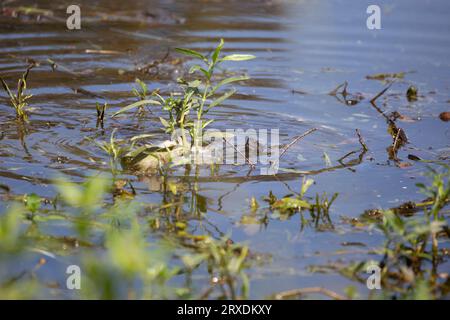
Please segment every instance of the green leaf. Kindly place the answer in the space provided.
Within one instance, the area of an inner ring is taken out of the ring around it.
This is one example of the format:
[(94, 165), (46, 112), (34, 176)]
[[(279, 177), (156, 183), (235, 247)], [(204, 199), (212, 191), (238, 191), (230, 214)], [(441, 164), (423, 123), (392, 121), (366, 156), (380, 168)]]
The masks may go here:
[(23, 214), (23, 207), (16, 205), (14, 205), (7, 213), (0, 216), (0, 250), (4, 251), (7, 250), (12, 250), (16, 249), (19, 244), (20, 240), (20, 232), (21, 218)]
[(193, 80), (195, 81), (188, 82), (188, 86), (191, 88), (195, 88), (199, 87), (202, 83), (202, 81), (198, 80)]
[(203, 129), (215, 120), (213, 119), (211, 119), (203, 123), (202, 128)]
[(307, 179), (302, 182), (301, 191), (300, 193), (303, 198), (304, 193), (305, 194), (312, 184), (314, 184), (314, 180), (312, 179)]
[(250, 60), (256, 58), (254, 55), (238, 54), (234, 54), (226, 56), (223, 58), (219, 60), (221, 61), (241, 61)]
[(195, 65), (190, 68), (189, 73), (191, 74), (197, 71), (201, 71), (205, 76), (208, 76), (208, 71), (203, 68), (202, 67), (198, 65)]
[(207, 259), (207, 255), (205, 254), (192, 254), (190, 255), (183, 255), (181, 259), (186, 267), (190, 269), (194, 269), (195, 268), (206, 259)]
[(214, 65), (216, 63), (220, 53), (224, 45), (224, 41), (225, 40), (221, 39), (219, 44), (214, 51), (214, 52), (212, 56), (212, 61)]
[(138, 140), (143, 139), (154, 136), (154, 134), (141, 134), (139, 135), (134, 136), (129, 140), (132, 142), (134, 142)]
[(63, 180), (59, 181), (57, 181), (56, 185), (57, 189), (61, 195), (62, 199), (67, 203), (72, 206), (76, 207), (80, 206), (80, 204), (82, 200), (82, 192), (80, 188), (74, 184)]
[(102, 204), (102, 200), (104, 196), (105, 191), (108, 189), (108, 185), (109, 181), (106, 177), (100, 176), (94, 176), (96, 177), (91, 177), (84, 183), (83, 206), (89, 208), (93, 208)]
[(182, 48), (176, 48), (175, 50), (180, 53), (185, 55), (199, 59), (206, 61), (207, 60), (205, 56), (198, 52), (190, 49)]
[(330, 159), (328, 155), (325, 151), (323, 153), (323, 157), (326, 167), (331, 167), (332, 165), (331, 159)]
[(26, 206), (27, 209), (34, 213), (40, 208), (41, 204), (41, 197), (40, 197), (34, 193), (31, 194), (27, 195), (26, 195), (24, 199)]
[(43, 222), (58, 220), (66, 220), (67, 218), (63, 216), (55, 215), (38, 215), (34, 217), (34, 221)]
[(162, 104), (158, 101), (154, 100), (142, 100), (129, 105), (123, 108), (122, 108), (111, 116), (112, 117), (114, 117), (120, 114), (128, 111), (132, 109), (143, 105), (150, 104), (156, 105), (160, 105)]
[(159, 118), (164, 127), (170, 127), (170, 124), (167, 122), (169, 121), (167, 121), (161, 117)]
[(237, 90), (233, 89), (227, 92), (223, 95), (215, 100), (209, 105), (208, 110), (216, 106), (221, 104), (224, 101), (234, 94), (236, 91)]
[(11, 99), (14, 99), (14, 96), (10, 90), (8, 85), (7, 84), (3, 79), (3, 78), (0, 77), (0, 82), (1, 80), (4, 89), (7, 93)]
[(236, 77), (231, 77), (223, 80), (218, 83), (211, 91), (208, 96), (209, 96), (215, 93), (219, 88), (223, 86), (234, 82), (247, 80), (251, 78), (247, 76), (238, 76)]
[(282, 198), (284, 199), (277, 200), (272, 206), (273, 209), (277, 209), (281, 211), (293, 211), (300, 210), (303, 208), (307, 208), (307, 209), (311, 207), (309, 203), (303, 200), (298, 199), (294, 198)]

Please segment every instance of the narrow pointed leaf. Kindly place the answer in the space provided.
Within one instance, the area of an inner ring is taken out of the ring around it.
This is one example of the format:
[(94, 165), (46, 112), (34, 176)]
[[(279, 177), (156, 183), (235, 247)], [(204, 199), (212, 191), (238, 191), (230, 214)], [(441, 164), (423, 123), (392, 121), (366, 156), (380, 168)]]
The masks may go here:
[(241, 61), (250, 60), (255, 58), (257, 58), (253, 55), (237, 54), (234, 54), (226, 56), (225, 57), (220, 60), (222, 61)]
[(236, 91), (237, 90), (233, 89), (227, 92), (223, 95), (215, 100), (209, 105), (208, 110), (216, 106), (221, 104), (224, 101), (234, 94)]
[(2, 83), (4, 89), (8, 94), (11, 99), (14, 99), (14, 96), (10, 90), (9, 87), (3, 79), (3, 78), (0, 77), (0, 79)]
[(198, 52), (190, 49), (182, 48), (176, 48), (175, 50), (180, 53), (191, 57), (197, 58), (203, 60), (207, 60), (205, 56)]
[(250, 79), (250, 77), (246, 76), (239, 76), (235, 77), (232, 77), (225, 79), (220, 82), (213, 88), (209, 94), (210, 95), (214, 94), (219, 88), (227, 84), (234, 83), (232, 82), (242, 81)]
[(212, 59), (213, 63), (216, 63), (220, 53), (224, 45), (224, 41), (222, 38), (219, 44), (214, 51), (213, 56), (212, 54)]
[(198, 65), (195, 65), (190, 68), (189, 73), (191, 74), (197, 71), (201, 71), (205, 76), (208, 76), (208, 71)]
[(163, 126), (167, 128), (168, 127), (170, 127), (170, 125), (166, 120), (161, 117), (160, 116), (160, 120), (163, 125)]
[(112, 115), (111, 117), (114, 117), (120, 114), (128, 111), (132, 109), (143, 105), (150, 104), (156, 105), (160, 105), (160, 102), (155, 100), (143, 100), (136, 102), (125, 107), (121, 109)]

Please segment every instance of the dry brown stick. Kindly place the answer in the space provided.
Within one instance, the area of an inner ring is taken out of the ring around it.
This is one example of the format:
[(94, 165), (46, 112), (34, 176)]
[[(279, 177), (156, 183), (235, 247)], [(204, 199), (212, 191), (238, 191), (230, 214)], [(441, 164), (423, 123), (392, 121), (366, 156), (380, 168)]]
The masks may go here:
[(317, 130), (317, 128), (314, 128), (310, 129), (304, 133), (294, 138), (292, 142), (290, 142), (287, 146), (283, 148), (283, 150), (280, 155), (279, 158), (280, 159), (287, 151), (290, 147), (291, 147), (301, 139), (305, 137), (313, 132)]
[(308, 135), (317, 130), (317, 128), (314, 128), (310, 129), (304, 133), (294, 138), (287, 146), (283, 148), (283, 150), (278, 158), (275, 162), (271, 163), (271, 166), (274, 167), (274, 166), (279, 164), (279, 162), (282, 157), (288, 150), (291, 147), (301, 139)]
[(397, 148), (397, 144), (399, 139), (399, 135), (400, 135), (402, 129), (400, 128), (398, 128), (397, 133), (394, 140), (393, 147), (394, 152), (396, 152)]
[(373, 103), (387, 91), (395, 82), (394, 80), (393, 82), (392, 82), (385, 88), (369, 101), (372, 103)]
[(328, 93), (328, 95), (334, 96), (338, 94), (338, 90), (342, 87), (344, 87), (344, 90), (340, 92), (342, 93), (345, 89), (346, 90), (348, 84), (346, 80), (345, 82), (337, 86), (335, 89)]
[(253, 163), (238, 149), (225, 138), (222, 139), (228, 144), (234, 148), (234, 150), (242, 156), (243, 156), (247, 163), (253, 168), (255, 168), (255, 164)]
[(325, 295), (333, 299), (338, 300), (348, 300), (348, 298), (333, 291), (325, 288), (319, 287), (310, 287), (308, 288), (303, 288), (290, 290), (281, 292), (276, 294), (274, 298), (276, 299), (274, 300), (280, 300), (297, 296), (305, 295), (306, 294), (317, 293)]

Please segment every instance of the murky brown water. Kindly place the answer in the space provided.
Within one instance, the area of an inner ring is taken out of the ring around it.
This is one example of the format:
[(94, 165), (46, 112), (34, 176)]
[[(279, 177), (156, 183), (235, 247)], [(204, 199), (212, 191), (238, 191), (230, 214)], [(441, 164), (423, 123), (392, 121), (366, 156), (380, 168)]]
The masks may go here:
[[(223, 106), (212, 111), (216, 128), (280, 128), (281, 143), (288, 143), (294, 136), (314, 127), (320, 129), (291, 149), (281, 163), (282, 168), (309, 172), (316, 183), (310, 190), (311, 194), (340, 192), (331, 212), (333, 227), (322, 230), (310, 226), (301, 230), (298, 215), (283, 222), (273, 216), (266, 225), (242, 223), (249, 214), (249, 199), (253, 196), (260, 201), (271, 190), (279, 197), (300, 189), (301, 173), (281, 172), (276, 176), (260, 176), (255, 172), (246, 177), (248, 167), (223, 167), (216, 177), (201, 175), (198, 194), (204, 203), (205, 231), (215, 236), (231, 233), (233, 240), (248, 242), (251, 250), (271, 256), (271, 262), (252, 269), (252, 298), (261, 298), (278, 291), (299, 287), (322, 286), (339, 291), (352, 282), (338, 275), (309, 273), (308, 266), (340, 260), (346, 262), (359, 258), (383, 242), (380, 234), (356, 231), (343, 222), (342, 216), (356, 217), (369, 208), (388, 208), (409, 200), (420, 200), (415, 184), (422, 181), (425, 165), (409, 160), (408, 155), (412, 154), (424, 159), (450, 161), (450, 127), (437, 116), (450, 108), (450, 62), (448, 53), (450, 49), (450, 4), (446, 1), (378, 1), (383, 9), (382, 30), (371, 31), (366, 28), (367, 1), (314, 1), (110, 1), (81, 1), (82, 27), (81, 31), (68, 31), (65, 26), (66, 1), (13, 1), (2, 6), (34, 5), (54, 11), (54, 17), (41, 19), (0, 16), (0, 74), (13, 85), (31, 59), (41, 64), (30, 73), (29, 87), (32, 94), (30, 123), (24, 126), (18, 125), (3, 93), (0, 102), (0, 183), (9, 187), (13, 194), (36, 193), (46, 198), (55, 195), (50, 179), (63, 174), (78, 182), (101, 171), (108, 172), (108, 158), (87, 138), (106, 139), (116, 127), (119, 137), (129, 137), (141, 133), (160, 133), (159, 110), (140, 119), (129, 117), (107, 118), (104, 129), (96, 128), (95, 102), (108, 102), (110, 113), (134, 101), (131, 90), (137, 77), (145, 81), (151, 90), (160, 88), (162, 93), (169, 93), (176, 85), (176, 79), (185, 74), (189, 63), (172, 50), (179, 45), (209, 52), (222, 37), (226, 42), (225, 51), (253, 54), (258, 58), (248, 62), (227, 65), (229, 72), (248, 73), (252, 79), (235, 86), (239, 92)], [(377, 104), (386, 115), (396, 110), (404, 117), (395, 123), (405, 131), (410, 142), (397, 153), (401, 161), (412, 165), (402, 169), (389, 156), (386, 150), (392, 143), (385, 118), (368, 101), (385, 87), (381, 81), (369, 80), (365, 76), (385, 72), (408, 72), (403, 79), (396, 82)], [(138, 193), (138, 201), (160, 204), (163, 194), (155, 190), (156, 178), (129, 176)], [(365, 98), (354, 106), (327, 94), (344, 81), (348, 81), (348, 92)], [(363, 152), (355, 132), (358, 127), (369, 149), (359, 160), (341, 166), (338, 159), (355, 150), (352, 160)], [(367, 246), (350, 254), (336, 254), (344, 242), (360, 242)], [(405, 93), (411, 83), (419, 88), (419, 100), (408, 102)], [(61, 235), (69, 231), (55, 227), (47, 232)], [(331, 159), (331, 165), (324, 162), (324, 152)], [(58, 64), (55, 71), (48, 59)]]

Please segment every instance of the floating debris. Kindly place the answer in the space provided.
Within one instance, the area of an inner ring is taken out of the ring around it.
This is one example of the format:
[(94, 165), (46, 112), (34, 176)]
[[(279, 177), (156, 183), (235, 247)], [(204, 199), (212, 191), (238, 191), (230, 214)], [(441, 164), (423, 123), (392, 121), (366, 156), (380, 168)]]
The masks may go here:
[(380, 80), (382, 81), (392, 79), (403, 79), (406, 74), (409, 73), (413, 73), (411, 72), (401, 72), (397, 73), (382, 73), (371, 75), (366, 76), (366, 79), (371, 80)]
[(407, 89), (406, 96), (409, 102), (415, 101), (417, 100), (418, 90), (415, 86), (411, 86)]
[(441, 113), (440, 113), (439, 117), (442, 121), (446, 122), (450, 121), (450, 112), (443, 112)]

